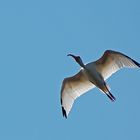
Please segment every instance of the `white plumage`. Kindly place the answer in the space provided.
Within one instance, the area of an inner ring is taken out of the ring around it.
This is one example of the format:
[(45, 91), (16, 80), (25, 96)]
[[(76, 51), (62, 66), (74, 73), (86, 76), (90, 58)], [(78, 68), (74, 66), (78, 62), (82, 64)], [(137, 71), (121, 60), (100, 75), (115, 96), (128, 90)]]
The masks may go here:
[(110, 50), (107, 50), (103, 55), (101, 58), (94, 62), (89, 63), (85, 65), (83, 63), (80, 57), (79, 56), (75, 56), (71, 54), (67, 55), (70, 56), (72, 56), (75, 60), (82, 68), (77, 74), (71, 77), (67, 78), (64, 79), (63, 82), (61, 90), (61, 103), (63, 116), (67, 118), (68, 115), (76, 98), (77, 98), (88, 91), (94, 88), (94, 87), (98, 87), (102, 92), (108, 96), (111, 101), (115, 101), (115, 98), (111, 93), (109, 89), (107, 84), (106, 84), (105, 80), (109, 78), (112, 74), (125, 67), (131, 68), (140, 67), (140, 64), (131, 58), (119, 52), (114, 51)]

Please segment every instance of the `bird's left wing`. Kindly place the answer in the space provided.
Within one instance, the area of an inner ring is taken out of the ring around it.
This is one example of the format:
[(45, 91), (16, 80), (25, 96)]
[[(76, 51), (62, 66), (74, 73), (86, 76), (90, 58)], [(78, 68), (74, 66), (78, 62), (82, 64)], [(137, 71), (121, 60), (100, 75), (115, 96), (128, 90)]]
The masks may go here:
[(84, 73), (84, 69), (81, 69), (79, 73), (78, 73), (72, 77), (66, 78), (63, 80), (63, 82), (61, 90), (61, 103), (63, 116), (67, 118), (68, 115), (71, 109), (75, 99), (91, 89), (95, 87), (87, 78)]
[(93, 63), (97, 66), (96, 67), (97, 71), (103, 76), (105, 80), (109, 78), (112, 74), (123, 68), (133, 68), (140, 67), (140, 64), (128, 56), (119, 52), (114, 51), (110, 50), (107, 50), (100, 59)]

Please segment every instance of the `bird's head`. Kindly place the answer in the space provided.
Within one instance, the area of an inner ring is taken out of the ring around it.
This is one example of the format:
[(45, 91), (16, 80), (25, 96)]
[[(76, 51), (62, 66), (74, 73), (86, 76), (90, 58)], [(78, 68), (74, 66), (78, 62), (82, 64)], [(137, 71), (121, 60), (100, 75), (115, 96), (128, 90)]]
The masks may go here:
[(81, 56), (76, 56), (72, 54), (68, 54), (67, 56), (71, 56), (81, 67), (84, 67), (84, 65), (81, 58), (79, 57)]

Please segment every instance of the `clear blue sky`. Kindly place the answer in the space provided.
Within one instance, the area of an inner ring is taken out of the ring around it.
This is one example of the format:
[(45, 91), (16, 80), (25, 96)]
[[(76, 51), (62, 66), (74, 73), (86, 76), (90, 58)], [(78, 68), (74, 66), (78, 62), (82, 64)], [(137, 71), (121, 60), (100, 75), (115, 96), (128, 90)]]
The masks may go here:
[(140, 73), (139, 69), (128, 70), (128, 69), (121, 71), (113, 76), (108, 82), (111, 87), (113, 93), (117, 99), (116, 103), (111, 103), (106, 96), (105, 96), (97, 89), (92, 90), (77, 100), (67, 120), (62, 117), (60, 102), (60, 89), (63, 78), (76, 74), (80, 67), (70, 58), (66, 56), (70, 52), (81, 56), (84, 62), (89, 62), (98, 59), (106, 49), (110, 49), (120, 51), (140, 62), (140, 0), (119, 0), (115, 1), (109, 0), (72, 0), (68, 1), (64, 0), (54, 0), (50, 1), (44, 0), (26, 0), (22, 1), (16, 0), (1, 0), (0, 3), (0, 140), (46, 140), (74, 140), (76, 139), (83, 140), (87, 139), (91, 140), (111, 140), (126, 139), (124, 140), (140, 139), (140, 92), (139, 94)]

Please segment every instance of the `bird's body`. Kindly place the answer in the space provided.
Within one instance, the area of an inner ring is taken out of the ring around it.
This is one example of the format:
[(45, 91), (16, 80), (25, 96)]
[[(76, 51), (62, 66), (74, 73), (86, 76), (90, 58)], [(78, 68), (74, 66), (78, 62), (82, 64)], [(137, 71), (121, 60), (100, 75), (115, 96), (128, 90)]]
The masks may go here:
[(90, 64), (90, 63), (86, 65), (85, 66), (86, 75), (88, 76), (89, 81), (95, 85), (95, 86), (100, 87), (104, 84), (104, 80), (102, 76), (96, 69), (95, 65), (94, 64)]
[(110, 50), (107, 50), (103, 55), (101, 58), (96, 61), (84, 65), (80, 57), (79, 56), (75, 56), (71, 54), (68, 55), (71, 56), (72, 56), (81, 67), (82, 67), (80, 71), (75, 75), (71, 77), (67, 78), (65, 78), (62, 85), (61, 94), (61, 101), (63, 116), (67, 117), (71, 109), (75, 99), (77, 98), (88, 91), (94, 88), (94, 87), (98, 87), (102, 92), (108, 96), (111, 101), (115, 101), (115, 97), (111, 94), (109, 87), (106, 83), (105, 80), (109, 78), (112, 74), (116, 72), (120, 69), (124, 67), (134, 68), (136, 67), (140, 67), (140, 64), (134, 60), (127, 56), (119, 52), (114, 51)]

